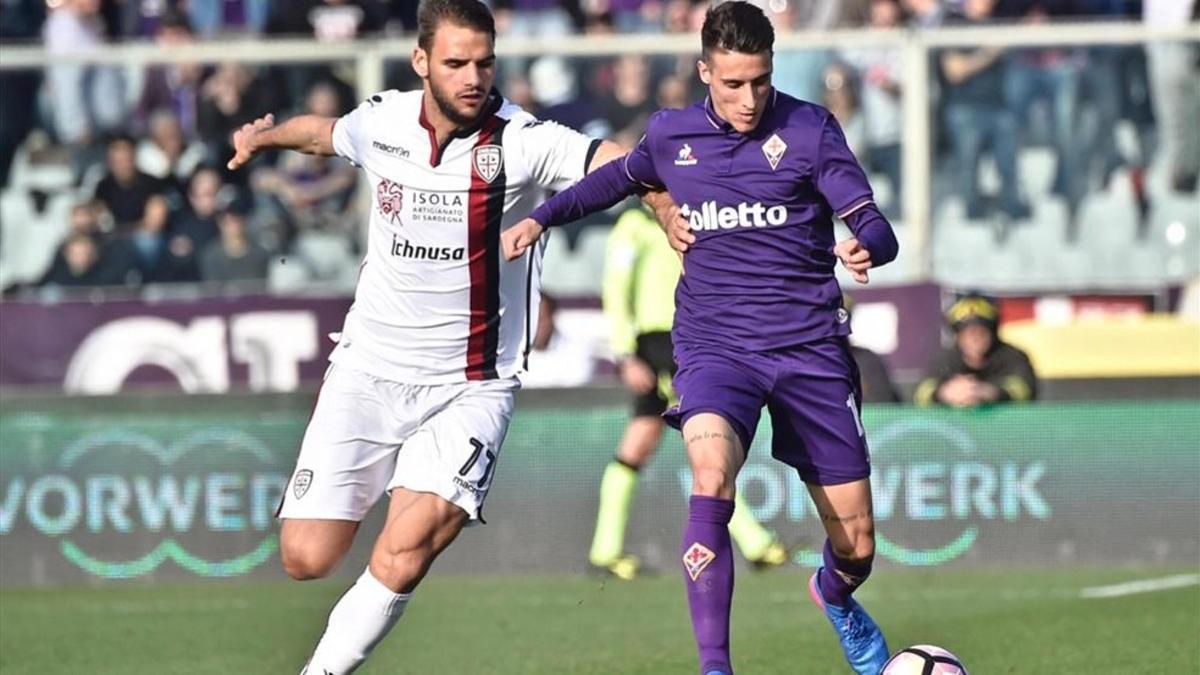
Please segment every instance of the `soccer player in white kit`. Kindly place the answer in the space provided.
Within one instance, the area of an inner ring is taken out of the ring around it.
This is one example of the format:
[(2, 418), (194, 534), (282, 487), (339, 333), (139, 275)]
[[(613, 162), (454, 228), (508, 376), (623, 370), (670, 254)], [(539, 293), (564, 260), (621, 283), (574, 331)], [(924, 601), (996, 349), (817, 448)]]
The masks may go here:
[[(385, 492), (391, 495), (386, 524), (375, 544), (368, 567), (331, 610), (325, 631), (303, 673), (341, 675), (355, 670), (396, 622), (431, 564), (469, 522), (478, 521), (513, 410), (513, 397), (536, 321), (541, 252), (508, 263), (502, 256), (499, 232), (526, 217), (549, 189), (560, 190), (622, 153), (614, 143), (594, 140), (562, 126), (536, 120), (493, 90), (495, 25), (487, 8), (476, 0), (425, 0), (420, 7), (418, 44), (413, 53), (413, 67), (424, 83), (422, 91), (377, 93), (341, 119), (300, 116), (276, 126), (271, 115), (247, 125), (234, 135), (233, 170), (262, 150), (281, 149), (344, 157), (366, 171), (373, 195), (367, 250), (356, 291), (280, 508), (282, 561), (287, 574), (300, 580), (324, 577), (343, 559), (364, 515)], [(665, 218), (672, 206), (667, 198), (654, 206)]]

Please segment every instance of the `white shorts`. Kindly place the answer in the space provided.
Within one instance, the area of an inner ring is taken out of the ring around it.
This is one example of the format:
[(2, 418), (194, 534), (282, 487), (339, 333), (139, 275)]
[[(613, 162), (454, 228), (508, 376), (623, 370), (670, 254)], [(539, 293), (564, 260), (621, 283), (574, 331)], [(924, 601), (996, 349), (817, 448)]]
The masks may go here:
[(472, 521), (479, 520), (513, 410), (513, 393), (520, 385), (516, 378), (433, 385), (412, 385), (383, 380), (343, 365), (331, 365), (318, 395), (318, 399), (305, 434), (297, 463), (280, 505), (278, 517), (286, 519), (328, 519), (360, 521), (381, 496), (396, 487), (435, 494), (466, 511)]

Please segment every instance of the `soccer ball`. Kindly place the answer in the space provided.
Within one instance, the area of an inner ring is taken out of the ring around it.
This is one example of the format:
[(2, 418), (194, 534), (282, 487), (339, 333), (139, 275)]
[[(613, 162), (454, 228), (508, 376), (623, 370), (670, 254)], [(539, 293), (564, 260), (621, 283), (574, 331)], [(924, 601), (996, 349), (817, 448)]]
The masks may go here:
[(940, 647), (929, 645), (916, 645), (899, 651), (889, 659), (882, 670), (880, 675), (967, 675), (967, 671), (956, 656), (950, 652)]

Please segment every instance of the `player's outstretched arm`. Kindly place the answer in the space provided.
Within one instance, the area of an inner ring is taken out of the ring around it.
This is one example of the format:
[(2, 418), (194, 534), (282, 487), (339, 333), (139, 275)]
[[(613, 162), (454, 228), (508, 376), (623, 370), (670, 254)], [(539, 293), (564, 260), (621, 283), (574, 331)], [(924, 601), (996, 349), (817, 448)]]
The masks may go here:
[(294, 150), (307, 154), (330, 156), (335, 154), (332, 137), (333, 127), (337, 119), (312, 115), (303, 115), (292, 118), (276, 127), (272, 113), (243, 126), (233, 134), (232, 143), (235, 153), (226, 166), (231, 170), (236, 170), (248, 162), (259, 152), (276, 149)]

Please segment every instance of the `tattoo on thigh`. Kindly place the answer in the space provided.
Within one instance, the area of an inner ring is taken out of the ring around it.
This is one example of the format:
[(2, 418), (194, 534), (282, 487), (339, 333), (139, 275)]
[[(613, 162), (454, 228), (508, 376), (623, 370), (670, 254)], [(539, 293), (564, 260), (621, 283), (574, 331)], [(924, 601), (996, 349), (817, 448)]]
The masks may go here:
[(827, 522), (834, 522), (844, 524), (862, 520), (870, 519), (873, 515), (872, 509), (867, 511), (843, 516), (839, 516), (833, 513), (827, 513), (821, 512), (820, 515), (821, 520)]
[(732, 444), (736, 444), (736, 436), (728, 432), (723, 432), (704, 431), (695, 434), (685, 440), (685, 447), (689, 447), (695, 442), (713, 439), (722, 439)]

